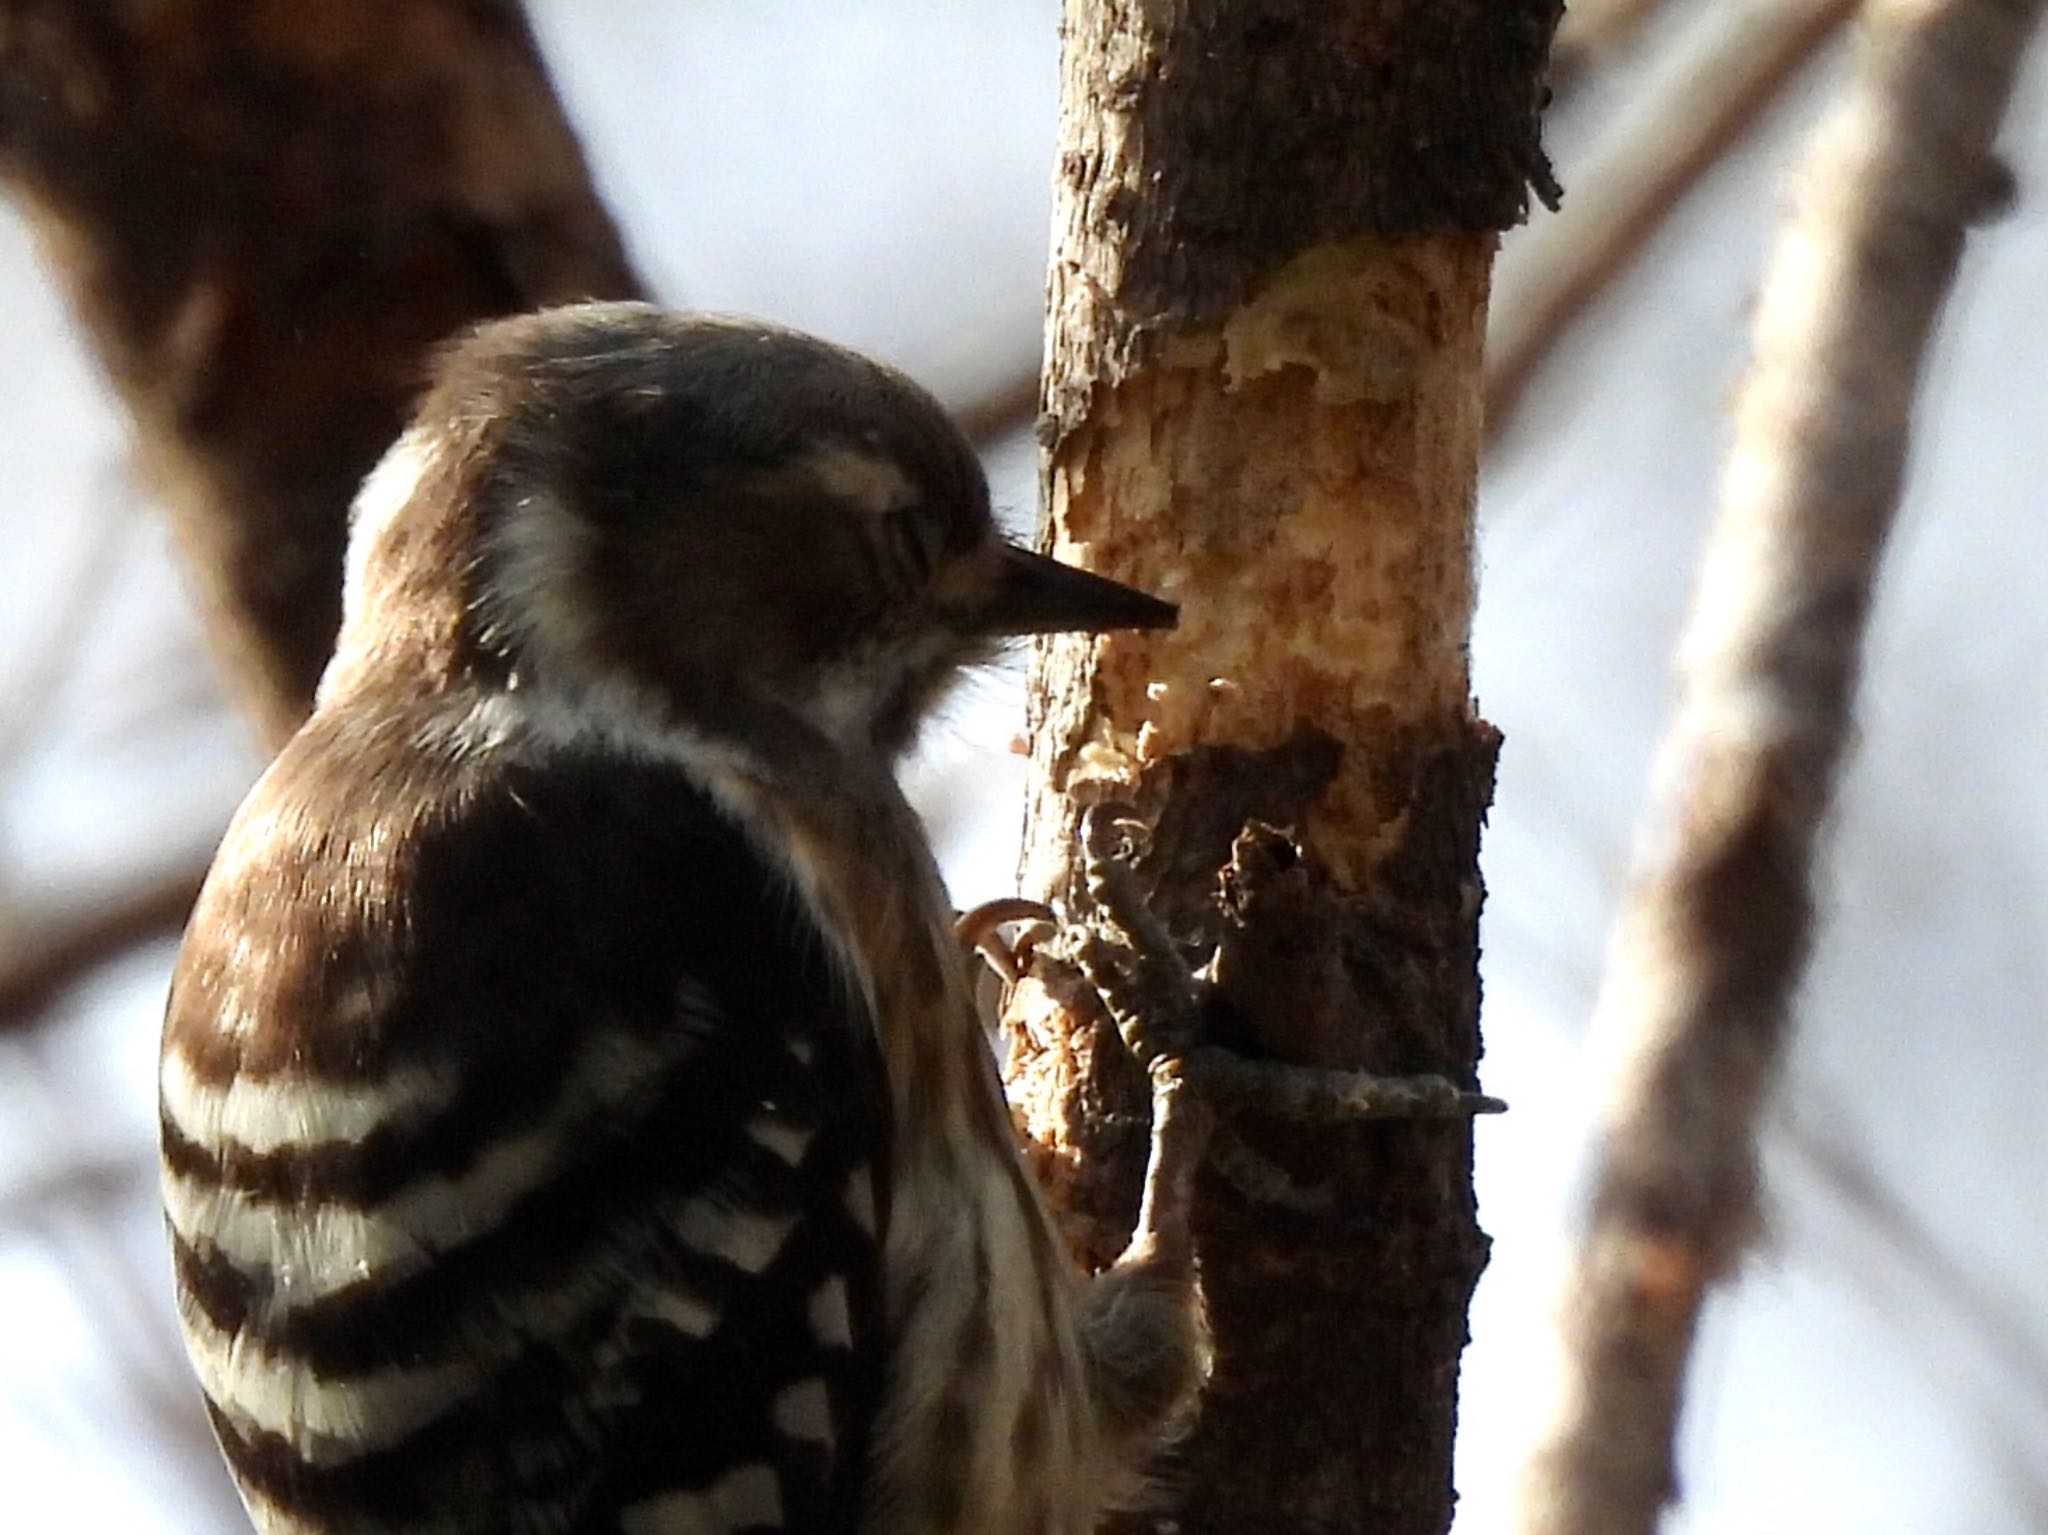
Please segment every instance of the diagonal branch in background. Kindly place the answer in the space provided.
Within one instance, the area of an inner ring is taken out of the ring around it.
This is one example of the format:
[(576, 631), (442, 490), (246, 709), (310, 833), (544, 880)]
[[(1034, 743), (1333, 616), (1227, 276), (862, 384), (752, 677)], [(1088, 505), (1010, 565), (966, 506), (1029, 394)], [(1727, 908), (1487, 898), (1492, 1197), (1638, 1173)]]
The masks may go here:
[(1551, 51), (1548, 81), (1554, 93), (1562, 98), (1602, 61), (1627, 48), (1665, 6), (1669, 0), (1573, 0), (1561, 21)]
[(109, 0), (0, 0), (0, 176), (33, 218), (45, 254), (135, 422), (145, 466), (167, 499), (210, 635), (247, 707), (273, 741), (303, 717), (338, 624), (346, 508), (361, 477), (396, 434), (430, 347), (475, 320), (553, 302), (634, 295), (639, 286), (591, 183), (517, 0), (176, 0), (141, 6)]
[[(1844, 1229), (1826, 1246), (1834, 1268), (1864, 1299), (1872, 1312), (1898, 1324), (1895, 1333), (1921, 1357), (1929, 1386), (1970, 1411), (1980, 1455), (2000, 1475), (2019, 1508), (2048, 1512), (2048, 1468), (2040, 1457), (2038, 1427), (2048, 1409), (2048, 1341), (2036, 1324), (2033, 1296), (2009, 1288), (1971, 1262), (1939, 1231), (1931, 1214), (1915, 1210), (1838, 1113), (1811, 1114), (1802, 1100), (1779, 1122), (1777, 1141), (1790, 1158), (1788, 1171), (1809, 1181), (1818, 1207), (1807, 1214), (1832, 1214)], [(1803, 1095), (1820, 1096), (1811, 1083), (1802, 1085)]]
[[(1783, 1127), (1782, 1143), (1818, 1189), (1850, 1219), (1854, 1235), (1875, 1253), (1856, 1265), (1843, 1264), (1864, 1288), (1892, 1291), (1873, 1295), (1875, 1305), (1921, 1320), (1931, 1310), (1943, 1311), (1973, 1338), (1985, 1358), (1998, 1360), (2001, 1396), (2020, 1398), (2038, 1415), (2048, 1411), (2048, 1339), (2040, 1335), (2031, 1296), (2011, 1291), (1970, 1264), (1904, 1196), (1900, 1188), (1882, 1174), (1867, 1150), (1846, 1139), (1839, 1115), (1832, 1115), (1833, 1129), (1796, 1115)], [(1915, 1326), (1915, 1340), (1953, 1364), (1952, 1346), (1941, 1331)], [(2033, 1454), (2023, 1471), (2038, 1503), (2048, 1499), (2048, 1471)], [(1901, 1306), (1897, 1292), (1902, 1287), (1917, 1292)]]
[(64, 992), (100, 967), (146, 943), (175, 937), (184, 925), (197, 896), (209, 856), (201, 856), (188, 867), (171, 866), (140, 878), (82, 912), (0, 911), (0, 1033), (35, 1025)]
[(1786, 1048), (1792, 993), (1811, 943), (1813, 854), (1843, 754), (1873, 581), (1899, 499), (1916, 378), (1969, 225), (2005, 195), (2008, 179), (1991, 152), (2022, 55), (2045, 0), (1891, 0), (1871, 6), (1857, 79), (1813, 146), (1760, 298), (1752, 370), (1740, 402), (1719, 513), (1683, 654), (1684, 688), (1634, 890), (1618, 931), (1595, 1034), (1620, 1052), (1615, 1091), (1600, 1137), (1590, 1218), (1565, 1283), (1560, 1407), (1531, 1460), (1520, 1528), (1528, 1535), (1648, 1535), (1676, 1488), (1674, 1435), (1691, 1341), (1707, 1290), (1728, 1277), (1758, 1229), (1755, 1142), (1760, 1108)]
[(1489, 440), (1498, 440), (1510, 425), (1527, 387), (1560, 341), (1613, 281), (1632, 266), (1686, 196), (1751, 128), (1807, 61), (1854, 16), (1860, 0), (1741, 0), (1701, 18), (1676, 55), (1642, 91), (1642, 109), (1614, 125), (1598, 152), (1573, 177), (1571, 196), (1555, 216), (1516, 236), (1501, 264), (1487, 346), (1486, 409)]

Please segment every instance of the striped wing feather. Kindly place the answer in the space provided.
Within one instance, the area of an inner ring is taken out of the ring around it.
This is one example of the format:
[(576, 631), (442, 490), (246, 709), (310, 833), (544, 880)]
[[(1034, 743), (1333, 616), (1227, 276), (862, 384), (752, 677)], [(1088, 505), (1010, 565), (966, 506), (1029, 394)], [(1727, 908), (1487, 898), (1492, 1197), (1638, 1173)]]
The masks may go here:
[(876, 1224), (887, 1125), (872, 1034), (795, 897), (678, 767), (587, 757), (508, 766), (433, 764), (404, 742), (341, 741), (316, 725), (279, 760), (231, 831), (182, 952), (166, 1029), (162, 1113), (166, 1200), (187, 1337), (224, 1450), (260, 1527), (304, 1531), (647, 1532), (853, 1530), (881, 1364)]

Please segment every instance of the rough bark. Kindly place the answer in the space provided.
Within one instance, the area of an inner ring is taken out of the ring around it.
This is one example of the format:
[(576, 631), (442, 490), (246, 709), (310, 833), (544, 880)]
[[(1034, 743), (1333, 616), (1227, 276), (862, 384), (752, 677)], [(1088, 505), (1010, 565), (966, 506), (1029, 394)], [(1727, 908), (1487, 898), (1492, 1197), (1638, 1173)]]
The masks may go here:
[(1916, 382), (1969, 225), (2011, 193), (1992, 146), (2044, 0), (1879, 0), (1868, 7), (1859, 77), (1814, 144), (1759, 300), (1753, 365), (1741, 395), (1718, 515), (1683, 649), (1684, 692), (1664, 753), (1665, 783), (1646, 825), (1643, 855), (1603, 986), (1595, 1028), (1617, 1067), (1594, 1172), (1591, 1215), (1562, 1287), (1560, 1400), (1532, 1459), (1519, 1528), (1529, 1535), (1649, 1535), (1677, 1490), (1675, 1436), (1692, 1338), (1707, 1295), (1730, 1276), (1760, 1229), (1756, 1145), (1759, 1117), (1792, 1033), (1792, 999), (1813, 936), (1813, 859), (1852, 729), (1852, 704), (1875, 579), (1900, 498)]
[[(1047, 644), (1031, 685), (1035, 785), (1023, 868), (1026, 892), (1075, 902), (1077, 818), (1094, 801), (1129, 801), (1151, 830), (1139, 867), (1157, 910), (1196, 964), (1215, 956), (1219, 1032), (1247, 1053), (1322, 1067), (1440, 1073), (1470, 1086), (1477, 1061), (1477, 830), (1490, 794), (1496, 736), (1473, 711), (1467, 662), (1481, 334), (1496, 231), (1521, 217), (1530, 185), (1551, 191), (1535, 130), (1542, 56), (1558, 8), (1549, 0), (1214, 0), (1197, 6), (1074, 0), (1068, 5), (1043, 434), (1050, 548), (1183, 603), (1178, 632)], [(1486, 1255), (1470, 1188), (1470, 1125), (1414, 1122), (1310, 1129), (1236, 1116), (1225, 1126), (1202, 1182), (1196, 1228), (1217, 1360), (1199, 1424), (1173, 1457), (1151, 1515), (1188, 1531), (1443, 1531), (1451, 1518), (1450, 1448), (1466, 1303)], [(1008, 1021), (1013, 1089), (1080, 1251), (1098, 1263), (1118, 1251), (1134, 1210), (1146, 1139), (1144, 1084), (1080, 989), (1041, 969), (1014, 993)]]
[(214, 642), (262, 728), (279, 738), (303, 715), (337, 627), (346, 508), (361, 477), (397, 432), (431, 346), (471, 322), (552, 302), (633, 295), (638, 287), (548, 82), (520, 5), (501, 0), (0, 0), (0, 176), (34, 219), (45, 252), (136, 425), (144, 462), (167, 500)]

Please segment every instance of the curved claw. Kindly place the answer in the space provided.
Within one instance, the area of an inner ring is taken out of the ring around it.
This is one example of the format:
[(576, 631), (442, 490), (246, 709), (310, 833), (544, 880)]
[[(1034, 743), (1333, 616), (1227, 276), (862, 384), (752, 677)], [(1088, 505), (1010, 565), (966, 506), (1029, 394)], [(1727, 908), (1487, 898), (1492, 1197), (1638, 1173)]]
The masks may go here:
[(960, 942), (978, 953), (1005, 982), (1013, 984), (1020, 979), (1025, 967), (1018, 950), (1004, 940), (1000, 928), (1014, 922), (1056, 922), (1055, 913), (1043, 903), (1021, 897), (1005, 897), (984, 902), (956, 915), (953, 929)]
[(1138, 1062), (1156, 1076), (1163, 1062), (1177, 1071), (1177, 1061), (1200, 1042), (1203, 985), (1184, 960), (1179, 948), (1140, 891), (1133, 862), (1149, 841), (1150, 829), (1124, 805), (1103, 802), (1084, 811), (1080, 827), (1084, 878), (1091, 906), (1083, 921), (1085, 932), (1073, 954)]

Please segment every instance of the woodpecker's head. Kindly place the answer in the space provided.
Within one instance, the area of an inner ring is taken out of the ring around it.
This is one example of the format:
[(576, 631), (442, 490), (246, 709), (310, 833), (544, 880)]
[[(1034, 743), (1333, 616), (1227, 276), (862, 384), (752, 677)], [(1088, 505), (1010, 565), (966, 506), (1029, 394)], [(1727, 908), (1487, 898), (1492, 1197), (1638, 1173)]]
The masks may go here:
[(491, 323), (449, 349), (410, 429), (366, 483), (355, 510), (342, 645), (322, 694), (409, 674), (426, 687), (453, 676), (573, 688), (622, 685), (688, 724), (796, 720), (844, 744), (898, 750), (951, 675), (1008, 635), (1172, 625), (1172, 605), (1009, 545), (993, 526), (986, 482), (971, 448), (932, 398), (896, 371), (811, 337), (746, 321), (683, 315), (640, 304), (597, 304)]

